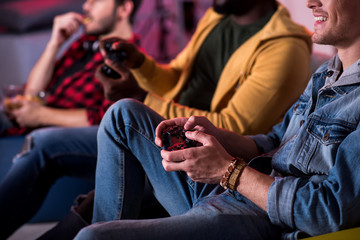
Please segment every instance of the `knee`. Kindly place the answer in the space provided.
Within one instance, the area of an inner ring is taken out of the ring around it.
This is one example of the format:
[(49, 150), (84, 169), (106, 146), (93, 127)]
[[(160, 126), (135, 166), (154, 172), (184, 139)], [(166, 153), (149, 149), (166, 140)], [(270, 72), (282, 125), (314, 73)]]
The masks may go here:
[(113, 115), (119, 115), (119, 114), (123, 115), (131, 113), (137, 113), (143, 111), (144, 111), (145, 108), (148, 108), (143, 103), (138, 101), (134, 99), (123, 99), (118, 101), (111, 106), (107, 112), (108, 112)]
[(26, 137), (27, 141), (31, 141), (30, 146), (36, 148), (40, 148), (44, 149), (53, 147), (53, 145), (58, 145), (58, 143), (56, 139), (62, 138), (60, 129), (56, 128), (49, 127), (47, 128), (41, 128), (33, 131)]
[[(51, 141), (53, 134), (54, 134), (52, 130), (45, 128), (41, 129), (35, 130), (26, 136), (22, 147), (19, 153), (14, 157), (14, 161), (16, 161), (21, 158), (22, 159), (29, 159), (27, 160), (33, 159), (38, 160), (40, 159), (38, 155), (39, 153), (44, 151), (44, 149), (52, 148), (53, 141)], [(27, 157), (29, 156), (37, 156), (35, 157)]]
[(101, 239), (99, 238), (98, 237), (99, 233), (98, 233), (97, 229), (94, 225), (90, 225), (90, 226), (84, 228), (80, 230), (78, 234), (75, 236), (74, 240), (86, 240)]
[(39, 128), (41, 129), (37, 129), (28, 134), (28, 136), (31, 136), (31, 138), (40, 140), (41, 141), (45, 140), (43, 139), (48, 139), (52, 134), (53, 136), (53, 130), (54, 132), (53, 128)]
[(108, 124), (114, 125), (114, 124), (121, 127), (122, 126), (128, 122), (133, 122), (140, 118), (141, 119), (143, 114), (145, 114), (149, 108), (141, 102), (138, 101), (133, 99), (122, 99), (113, 104), (108, 110), (103, 118), (102, 122), (101, 120), (100, 128), (106, 128), (110, 125)]

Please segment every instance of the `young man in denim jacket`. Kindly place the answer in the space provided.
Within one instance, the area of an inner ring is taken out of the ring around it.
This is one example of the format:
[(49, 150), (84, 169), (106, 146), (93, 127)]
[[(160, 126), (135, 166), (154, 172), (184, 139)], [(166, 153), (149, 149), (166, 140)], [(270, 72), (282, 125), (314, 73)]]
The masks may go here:
[[(204, 117), (177, 118), (163, 121), (162, 117), (138, 102), (123, 100), (112, 106), (106, 114), (100, 126), (98, 136), (99, 149), (96, 182), (93, 225), (82, 229), (75, 239), (79, 240), (119, 238), (124, 239), (292, 239), (322, 234), (352, 227), (360, 226), (360, 215), (356, 214), (360, 206), (360, 40), (360, 2), (353, 0), (307, 0), (307, 5), (312, 11), (315, 18), (315, 30), (312, 38), (315, 43), (333, 45), (339, 52), (314, 74), (302, 96), (290, 109), (282, 122), (274, 127), (272, 132), (266, 135), (242, 136), (216, 127)], [(169, 218), (146, 220), (125, 220), (136, 218), (143, 188), (141, 179), (146, 175), (153, 186), (155, 196), (170, 214)], [(160, 150), (164, 143), (161, 139), (161, 133), (167, 127), (176, 125), (185, 126), (187, 138), (197, 141), (199, 146), (175, 151)]]
[[(142, 74), (143, 78), (139, 85), (143, 87), (147, 77), (143, 71), (152, 73), (150, 65), (156, 65), (156, 73), (162, 72), (155, 82), (151, 75), (148, 82), (154, 82), (155, 86), (144, 88), (151, 91), (146, 97), (145, 103), (166, 118), (176, 116), (209, 115), (217, 126), (242, 133), (265, 133), (284, 116), (285, 112), (298, 97), (306, 86), (310, 72), (311, 39), (306, 29), (294, 23), (285, 7), (273, 0), (242, 1), (234, 0), (214, 0), (216, 9), (210, 8), (199, 23), (195, 34), (183, 52), (167, 65), (157, 64), (147, 56), (137, 75)], [(18, 225), (35, 213), (55, 180), (65, 175), (95, 180), (95, 171), (97, 152), (97, 144), (96, 139), (97, 127), (87, 127), (85, 128), (49, 128), (32, 132), (26, 150), (17, 156), (16, 161), (6, 178), (0, 185), (0, 212), (14, 217), (13, 221), (4, 220), (3, 226)], [(102, 82), (106, 93), (115, 83), (117, 87), (115, 97), (110, 93), (111, 101), (119, 98), (119, 93), (129, 93), (125, 90), (129, 85), (125, 78), (107, 78), (99, 71), (98, 79)], [(164, 93), (175, 92), (179, 94), (188, 83), (198, 83), (207, 79), (200, 87), (191, 87), (191, 97), (182, 97), (193, 103), (181, 105), (174, 102), (176, 97)], [(172, 88), (176, 92), (169, 90), (170, 82), (179, 82)], [(199, 97), (199, 93), (213, 93), (206, 96)], [(229, 3), (234, 5), (230, 8), (221, 8)], [(128, 72), (119, 72), (123, 76), (132, 75)], [(13, 209), (15, 205), (23, 206), (24, 209)], [(201, 102), (208, 106), (193, 105)], [(303, 71), (296, 71), (300, 67)], [(206, 74), (211, 75), (208, 80)], [(209, 68), (213, 73), (208, 72)]]

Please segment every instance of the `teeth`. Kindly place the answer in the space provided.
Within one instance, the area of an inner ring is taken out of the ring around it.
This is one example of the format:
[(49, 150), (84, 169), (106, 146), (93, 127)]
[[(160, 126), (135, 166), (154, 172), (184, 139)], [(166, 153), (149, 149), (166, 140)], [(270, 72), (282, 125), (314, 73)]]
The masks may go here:
[(320, 17), (315, 17), (315, 20), (318, 21), (326, 21), (329, 19), (327, 17), (319, 16)]

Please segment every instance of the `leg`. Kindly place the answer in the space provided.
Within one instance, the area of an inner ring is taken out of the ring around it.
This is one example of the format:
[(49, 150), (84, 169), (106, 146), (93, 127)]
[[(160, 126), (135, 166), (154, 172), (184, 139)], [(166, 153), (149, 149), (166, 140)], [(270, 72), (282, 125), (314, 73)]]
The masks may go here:
[(239, 195), (235, 197), (227, 191), (218, 195), (215, 191), (214, 194), (208, 196), (198, 201), (194, 207), (189, 211), (182, 215), (167, 218), (147, 220), (120, 220), (93, 224), (81, 230), (75, 239), (77, 240), (108, 239), (129, 239), (133, 240), (138, 239), (154, 239), (158, 240), (167, 239), (179, 240), (188, 239), (200, 240), (205, 239), (281, 239), (281, 229), (271, 224), (266, 213), (257, 207), (251, 202)]
[(21, 153), (15, 157), (13, 165), (3, 180), (0, 184), (0, 210), (1, 214), (0, 223), (1, 226), (0, 237), (7, 236), (27, 221), (38, 211), (50, 188), (57, 179), (65, 175), (79, 177), (93, 180), (95, 176), (96, 159), (97, 155), (96, 140), (97, 127), (89, 127), (87, 128), (46, 128), (37, 130), (29, 134)]
[(93, 222), (116, 220), (116, 219), (137, 218), (142, 198), (145, 172), (154, 190), (154, 195), (170, 215), (178, 215), (187, 212), (192, 206), (194, 201), (202, 195), (210, 192), (214, 186), (195, 183), (188, 178), (184, 172), (166, 172), (163, 168), (161, 163), (160, 148), (154, 144), (154, 131), (159, 122), (164, 119), (153, 111), (144, 105), (134, 100), (121, 100), (113, 105), (106, 113), (99, 128), (98, 135), (98, 163), (96, 171), (96, 179), (94, 213)]

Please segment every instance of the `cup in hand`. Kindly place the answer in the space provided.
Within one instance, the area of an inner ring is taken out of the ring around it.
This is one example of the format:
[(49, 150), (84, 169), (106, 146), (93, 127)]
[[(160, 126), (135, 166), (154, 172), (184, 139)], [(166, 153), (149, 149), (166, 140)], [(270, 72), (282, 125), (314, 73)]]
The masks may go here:
[(4, 107), (6, 111), (11, 111), (13, 110), (21, 107), (21, 104), (16, 100), (21, 100), (24, 96), (24, 85), (16, 85), (10, 84), (12, 85), (7, 85), (3, 86), (2, 90), (3, 94), (3, 101)]

